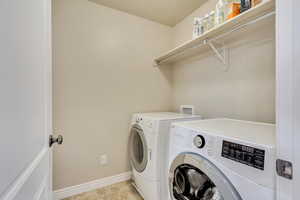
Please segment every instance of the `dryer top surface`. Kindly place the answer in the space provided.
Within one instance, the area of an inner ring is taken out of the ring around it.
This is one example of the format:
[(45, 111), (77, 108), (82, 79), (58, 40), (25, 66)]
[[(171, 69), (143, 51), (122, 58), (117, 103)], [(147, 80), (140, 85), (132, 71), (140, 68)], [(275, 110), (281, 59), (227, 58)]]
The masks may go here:
[(150, 113), (137, 113), (134, 115), (139, 115), (137, 116), (153, 120), (171, 120), (182, 119), (199, 118), (199, 119), (202, 118), (198, 115), (192, 115), (179, 113), (167, 112), (154, 112)]
[(191, 129), (209, 134), (231, 138), (260, 145), (265, 145), (269, 147), (275, 147), (276, 141), (276, 128), (275, 124), (271, 124), (255, 122), (238, 120), (230, 119), (209, 119), (205, 120), (200, 120), (184, 122), (178, 122), (173, 125), (183, 127), (187, 129)]

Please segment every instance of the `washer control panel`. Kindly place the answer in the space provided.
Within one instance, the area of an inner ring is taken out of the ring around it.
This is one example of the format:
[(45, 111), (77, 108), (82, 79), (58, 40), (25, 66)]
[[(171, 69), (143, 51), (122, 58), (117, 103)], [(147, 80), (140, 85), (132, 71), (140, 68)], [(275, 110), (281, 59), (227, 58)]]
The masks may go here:
[(223, 140), (222, 151), (222, 157), (241, 163), (262, 170), (264, 170), (265, 150), (259, 149), (252, 147), (235, 143), (230, 142)]
[(140, 117), (142, 116), (137, 116), (133, 121), (133, 123), (139, 124), (139, 125), (143, 127), (141, 128), (145, 128), (145, 127), (150, 129), (154, 128), (155, 122), (152, 120), (150, 120), (146, 118)]

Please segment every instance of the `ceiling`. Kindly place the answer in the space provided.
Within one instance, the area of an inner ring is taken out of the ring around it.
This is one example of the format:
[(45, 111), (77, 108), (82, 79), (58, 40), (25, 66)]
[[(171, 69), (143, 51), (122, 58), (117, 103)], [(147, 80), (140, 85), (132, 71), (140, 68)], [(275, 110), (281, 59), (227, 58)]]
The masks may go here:
[(90, 1), (115, 9), (122, 11), (154, 21), (163, 24), (170, 26), (174, 26), (175, 25), (202, 5), (206, 0), (90, 0)]

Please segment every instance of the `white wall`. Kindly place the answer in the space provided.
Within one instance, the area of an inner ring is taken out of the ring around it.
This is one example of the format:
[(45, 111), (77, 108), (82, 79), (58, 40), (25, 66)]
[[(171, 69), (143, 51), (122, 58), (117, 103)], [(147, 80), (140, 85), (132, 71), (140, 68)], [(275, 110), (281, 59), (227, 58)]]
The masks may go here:
[[(230, 52), (230, 66), (228, 71), (224, 73), (222, 64), (211, 51), (193, 58), (177, 63), (173, 67), (173, 110), (177, 110), (180, 105), (187, 104), (195, 105), (196, 112), (207, 118), (222, 117), (226, 117), (266, 122), (275, 122), (275, 24), (274, 19), (271, 18), (246, 31), (240, 31), (239, 34), (231, 35), (231, 42), (226, 44)], [(214, 8), (216, 0), (210, 0), (197, 10), (181, 22), (174, 27), (173, 40), (174, 47), (186, 41), (192, 39), (192, 25), (194, 16), (202, 16)]]
[[(53, 16), (54, 30), (53, 34), (54, 48), (54, 127), (63, 134), (65, 141), (61, 147), (55, 148), (54, 157), (54, 190), (129, 171), (129, 165), (127, 155), (127, 142), (129, 134), (128, 130), (131, 114), (135, 112), (171, 110), (171, 72), (167, 69), (162, 70), (152, 67), (153, 58), (171, 47), (171, 28), (163, 25), (95, 4), (86, 0), (54, 0), (54, 11)], [(100, 166), (100, 154), (107, 154), (109, 163), (105, 166)]]

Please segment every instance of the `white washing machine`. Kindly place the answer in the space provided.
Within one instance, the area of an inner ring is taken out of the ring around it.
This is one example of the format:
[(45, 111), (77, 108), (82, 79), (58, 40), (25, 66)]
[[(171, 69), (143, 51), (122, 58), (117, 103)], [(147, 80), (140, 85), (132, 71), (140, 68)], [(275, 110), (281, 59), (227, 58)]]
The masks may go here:
[(170, 138), (169, 183), (169, 199), (174, 200), (275, 200), (275, 125), (271, 124), (260, 123), (226, 119), (214, 119), (189, 122), (176, 123), (172, 124)]
[(169, 145), (169, 133), (171, 122), (191, 120), (198, 120), (202, 118), (196, 115), (192, 115), (173, 113), (141, 113), (139, 114), (134, 114), (132, 119), (130, 132), (129, 147), (130, 161), (133, 172), (133, 179), (136, 187), (145, 200), (159, 200), (163, 185), (167, 188), (166, 184), (161, 184), (161, 177), (167, 177), (167, 160)]

